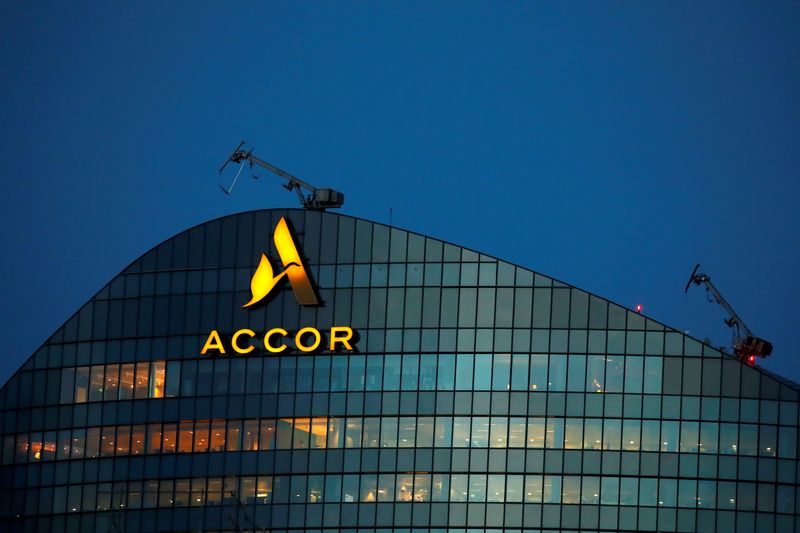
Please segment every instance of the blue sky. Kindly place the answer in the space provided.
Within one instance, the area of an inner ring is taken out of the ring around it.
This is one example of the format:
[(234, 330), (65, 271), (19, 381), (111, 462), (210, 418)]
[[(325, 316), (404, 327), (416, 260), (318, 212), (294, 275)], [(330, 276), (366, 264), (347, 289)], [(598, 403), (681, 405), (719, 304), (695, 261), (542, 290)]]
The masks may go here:
[(4, 188), (0, 201), (1, 383), (83, 303), (132, 260), (168, 236), (212, 218), (249, 209), (294, 206), (297, 200), (270, 178), (243, 181), (229, 198), (218, 190), (216, 169), (240, 139), (249, 140), (260, 156), (314, 184), (343, 190), (347, 197), (344, 213), (386, 223), (391, 207), (395, 225), (474, 248), (544, 273), (631, 307), (642, 302), (646, 315), (720, 345), (731, 342), (721, 309), (705, 301), (701, 288), (684, 295), (682, 286), (698, 261), (757, 335), (773, 340), (776, 350), (763, 366), (800, 382), (800, 331), (795, 303), (800, 297), (800, 218), (797, 213), (800, 159), (800, 4), (796, 2), (306, 3), (114, 2), (0, 3), (0, 174)]

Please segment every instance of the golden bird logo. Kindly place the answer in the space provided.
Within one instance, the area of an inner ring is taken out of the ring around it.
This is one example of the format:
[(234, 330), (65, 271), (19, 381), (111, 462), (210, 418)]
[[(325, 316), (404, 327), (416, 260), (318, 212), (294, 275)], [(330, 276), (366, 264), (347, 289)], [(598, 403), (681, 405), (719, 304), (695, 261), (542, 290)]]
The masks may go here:
[(288, 277), (291, 286), (296, 299), (300, 305), (318, 305), (318, 301), (309, 277), (304, 267), (285, 217), (281, 217), (275, 229), (274, 236), (274, 242), (282, 263), (284, 270), (275, 276), (271, 262), (263, 252), (259, 264), (251, 280), (251, 300), (242, 306), (244, 308), (250, 307), (261, 301), (269, 295), (282, 278)]

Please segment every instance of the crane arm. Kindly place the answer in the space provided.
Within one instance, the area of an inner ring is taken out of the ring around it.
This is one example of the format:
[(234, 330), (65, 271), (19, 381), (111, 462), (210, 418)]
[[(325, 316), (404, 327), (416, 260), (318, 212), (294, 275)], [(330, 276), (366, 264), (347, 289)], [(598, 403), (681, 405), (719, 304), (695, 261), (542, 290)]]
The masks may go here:
[(716, 288), (707, 274), (697, 272), (700, 266), (698, 263), (688, 280), (685, 289), (686, 293), (692, 283), (699, 285), (705, 283), (707, 292), (711, 294), (715, 302), (725, 309), (729, 316), (724, 322), (734, 330), (734, 342), (733, 349), (735, 354), (741, 359), (752, 365), (757, 357), (765, 357), (771, 355), (773, 347), (770, 342), (755, 336), (736, 312)]
[(714, 285), (706, 274), (701, 273), (692, 280), (695, 284), (705, 283), (707, 290), (718, 304), (725, 309), (730, 316), (730, 318), (725, 321), (730, 327), (736, 327), (737, 331), (737, 338), (743, 331), (745, 335), (752, 335), (752, 332), (731, 306), (724, 298)]
[(700, 265), (697, 264), (685, 287), (685, 292), (688, 292), (689, 286), (693, 283), (697, 285), (705, 284), (707, 292), (710, 292), (715, 302), (725, 309), (731, 317), (724, 322), (730, 327), (735, 327), (736, 331), (737, 338), (742, 330), (745, 334), (751, 336), (752, 332), (714, 285), (708, 275), (704, 273), (696, 273)]
[[(249, 162), (250, 166), (257, 165), (287, 180), (282, 186), (290, 191), (295, 191), (304, 208), (323, 210), (327, 208), (340, 208), (344, 202), (344, 195), (332, 189), (318, 188), (259, 158), (252, 153), (252, 149), (242, 149), (246, 142), (242, 141), (218, 170), (221, 175), (229, 162), (240, 163)], [(229, 188), (219, 185), (226, 194), (230, 194), (239, 174), (237, 174)], [(302, 192), (303, 188), (308, 192), (307, 196)]]
[(235, 162), (238, 162), (244, 159), (249, 160), (251, 164), (256, 164), (283, 178), (287, 179), (293, 188), (304, 188), (312, 193), (317, 190), (315, 187), (297, 178), (285, 171), (257, 157), (250, 152), (246, 152), (242, 150), (238, 150), (233, 155), (231, 159)]

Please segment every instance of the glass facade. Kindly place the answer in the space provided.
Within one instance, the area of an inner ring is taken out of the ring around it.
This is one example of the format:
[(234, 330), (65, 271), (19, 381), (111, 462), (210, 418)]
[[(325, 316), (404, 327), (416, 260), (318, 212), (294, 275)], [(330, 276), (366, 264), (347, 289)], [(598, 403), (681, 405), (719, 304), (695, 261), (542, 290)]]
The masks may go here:
[[(213, 220), (171, 238), (136, 260), (68, 320), (0, 390), (0, 531), (348, 531), (366, 533), (608, 531), (744, 532), (799, 531), (798, 385), (747, 365), (664, 325), (591, 294), (520, 267), (428, 237), (337, 214), (300, 210), (263, 210)], [(280, 217), (287, 217), (322, 304), (300, 307), (288, 282), (268, 302), (247, 310), (251, 278), (262, 254), (278, 258), (271, 235)], [(244, 328), (254, 331), (253, 345), (262, 348), (264, 332), (277, 327), (289, 332), (286, 352), (200, 353), (212, 329), (226, 338)], [(310, 326), (324, 333), (337, 325), (354, 329), (353, 350), (302, 352), (291, 348), (293, 333)]]

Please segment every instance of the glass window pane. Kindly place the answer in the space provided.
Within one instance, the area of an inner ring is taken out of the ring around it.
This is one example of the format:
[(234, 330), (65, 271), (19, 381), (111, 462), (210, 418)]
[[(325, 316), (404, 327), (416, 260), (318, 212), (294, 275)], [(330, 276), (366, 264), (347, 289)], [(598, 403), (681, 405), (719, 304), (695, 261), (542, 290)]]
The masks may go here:
[(471, 474), (469, 477), (469, 502), (482, 502), (486, 501), (486, 488), (487, 482), (485, 474)]
[(513, 448), (521, 448), (526, 446), (526, 419), (519, 417), (509, 418), (508, 447)]
[(577, 418), (569, 418), (565, 420), (565, 428), (564, 447), (567, 449), (581, 449), (583, 445), (583, 419)]
[(245, 420), (243, 425), (242, 442), (242, 450), (248, 451), (255, 451), (259, 449), (259, 420)]
[(637, 420), (629, 420), (627, 419), (623, 421), (623, 432), (622, 436), (623, 448), (625, 450), (639, 450), (640, 446), (640, 441), (641, 421)]
[(450, 478), (449, 474), (433, 474), (431, 484), (431, 501), (438, 502), (444, 502), (448, 501), (450, 490)]
[(310, 444), (310, 418), (297, 418), (294, 421), (293, 440), (292, 449), (308, 449)]
[(30, 435), (30, 447), (28, 457), (29, 462), (42, 460), (43, 442), (43, 436), (41, 432), (37, 432)]
[(797, 440), (797, 428), (780, 426), (779, 431), (779, 456), (783, 458), (796, 458)]
[(70, 456), (71, 438), (71, 434), (69, 430), (63, 430), (58, 432), (58, 437), (56, 459), (60, 460), (64, 459), (68, 459)]
[(716, 482), (709, 480), (698, 480), (697, 503), (698, 507), (703, 508), (710, 508), (712, 509), (716, 507)]
[(489, 417), (474, 417), (472, 420), (472, 432), (471, 447), (487, 447), (489, 442)]
[(381, 426), (381, 447), (385, 447), (392, 448), (397, 447), (397, 442), (398, 418), (383, 418)]
[(379, 474), (378, 479), (377, 500), (383, 502), (390, 501), (394, 501), (395, 491), (395, 474)]
[(662, 391), (662, 357), (645, 357), (645, 364), (644, 387), (644, 393), (660, 394)]
[(608, 505), (617, 505), (619, 502), (619, 477), (603, 477), (601, 481), (601, 504)]
[(419, 502), (430, 501), (431, 481), (431, 476), (428, 474), (416, 474), (414, 477), (414, 502)]
[(547, 428), (545, 444), (547, 448), (552, 448), (559, 449), (564, 447), (564, 419), (558, 418), (547, 418)]
[(178, 436), (178, 451), (181, 453), (191, 453), (193, 448), (194, 433), (193, 424), (191, 421), (184, 421), (179, 423), (178, 427), (179, 431)]
[(658, 506), (675, 507), (677, 504), (677, 483), (675, 479), (659, 479)]
[(340, 448), (344, 447), (345, 427), (345, 420), (337, 418), (328, 418), (328, 437), (327, 448)]
[(526, 354), (514, 354), (512, 358), (511, 381), (511, 390), (527, 390), (529, 373), (529, 364), (530, 356)]
[(434, 421), (433, 417), (420, 417), (417, 419), (416, 438), (416, 447), (421, 448), (433, 447), (434, 425)]
[(548, 355), (532, 354), (530, 360), (530, 390), (535, 391), (547, 391), (548, 359)]
[(544, 477), (543, 482), (542, 501), (545, 503), (552, 503), (556, 504), (561, 502), (562, 486), (562, 480), (561, 476), (555, 476), (549, 475)]
[(72, 403), (75, 399), (75, 368), (63, 368), (62, 373), (60, 387), (60, 403)]
[(386, 355), (384, 359), (384, 382), (383, 386), (384, 390), (400, 390), (401, 363), (401, 356), (397, 355)]
[(119, 382), (119, 399), (122, 400), (133, 399), (134, 395), (134, 386), (135, 364), (123, 364), (121, 366)]
[(468, 475), (464, 474), (453, 474), (450, 478), (450, 502), (465, 502), (468, 498)]
[(150, 380), (149, 398), (160, 398), (164, 397), (165, 389), (165, 378), (166, 370), (164, 361), (158, 361), (153, 363), (152, 368), (152, 374)]
[(534, 448), (544, 448), (545, 442), (545, 436), (546, 418), (528, 418), (528, 424), (527, 447)]
[(679, 422), (675, 421), (662, 421), (661, 428), (661, 451), (668, 452), (674, 452), (678, 451)]
[(126, 425), (127, 426), (120, 426), (117, 428), (116, 445), (116, 455), (127, 455), (130, 453), (131, 431), (131, 427)]
[(177, 450), (178, 437), (177, 424), (173, 423), (163, 424), (163, 443), (162, 447), (163, 453), (175, 453)]
[(591, 355), (587, 357), (586, 391), (597, 392), (603, 392), (603, 385), (605, 378), (605, 357), (600, 355)]
[(505, 448), (508, 444), (508, 419), (504, 417), (492, 417), (490, 425), (489, 446), (495, 448)]
[(550, 361), (548, 390), (553, 391), (566, 391), (567, 356), (563, 355), (550, 355)]
[(656, 420), (644, 420), (642, 423), (642, 430), (641, 451), (659, 451), (661, 447), (660, 442), (660, 421)]
[(406, 474), (398, 474), (396, 484), (397, 489), (396, 496), (396, 501), (405, 502), (412, 502), (414, 497), (413, 490), (413, 476)]
[(103, 395), (103, 401), (112, 401), (117, 399), (119, 395), (119, 365), (109, 365), (106, 367), (105, 378), (105, 385)]
[(362, 443), (361, 434), (362, 426), (360, 417), (348, 417), (346, 423), (345, 447), (350, 448), (356, 448), (361, 447), (361, 441)]
[(83, 457), (86, 449), (86, 429), (72, 429), (71, 454), (72, 459), (79, 459)]
[(88, 367), (79, 367), (76, 369), (75, 380), (75, 403), (83, 403), (88, 401), (89, 397), (89, 372), (90, 368)]
[(694, 508), (697, 504), (697, 481), (689, 479), (679, 479), (678, 506), (681, 507)]
[(608, 356), (606, 359), (606, 392), (622, 392), (623, 388), (624, 364), (624, 356)]
[(742, 455), (758, 455), (758, 426), (751, 424), (740, 424), (740, 431), (738, 453)]
[(633, 356), (626, 357), (625, 376), (625, 393), (641, 393), (643, 385), (643, 357)]
[(435, 420), (435, 447), (449, 447), (451, 446), (453, 430), (453, 419), (450, 417), (437, 417)]
[(313, 449), (321, 449), (326, 447), (327, 439), (327, 418), (323, 417), (311, 418), (310, 447)]
[(365, 502), (373, 502), (377, 501), (377, 474), (365, 474), (361, 476), (360, 491), (361, 494), (360, 501)]
[(680, 451), (686, 453), (698, 453), (699, 433), (699, 422), (693, 422), (683, 421), (681, 423), (680, 446)]
[(505, 475), (499, 474), (490, 474), (487, 478), (487, 501), (492, 502), (505, 502)]
[(89, 401), (103, 401), (104, 379), (104, 369), (103, 365), (96, 365), (91, 367), (90, 378)]
[(602, 448), (602, 419), (588, 418), (583, 419), (584, 432), (583, 439), (583, 449), (598, 450)]
[(106, 456), (113, 456), (115, 448), (115, 427), (104, 427), (101, 432), (100, 443), (100, 455), (105, 457)]
[(470, 431), (471, 423), (469, 417), (453, 417), (453, 447), (469, 447), (471, 441), (470, 436)]
[(417, 432), (416, 419), (412, 416), (402, 416), (398, 422), (398, 430), (397, 443), (400, 448), (413, 448), (416, 440), (416, 430)]
[(160, 422), (147, 425), (147, 430), (146, 453), (151, 454), (161, 453), (162, 434)]
[(381, 390), (382, 386), (383, 366), (383, 357), (378, 355), (373, 355), (366, 358), (366, 375), (365, 379), (366, 381), (365, 386), (366, 390), (374, 391)]
[(149, 390), (149, 362), (136, 363), (136, 385), (134, 394), (134, 398), (147, 398)]
[(474, 390), (490, 390), (492, 371), (492, 355), (486, 354), (479, 354), (475, 356), (474, 385)]
[(736, 424), (722, 423), (724, 424), (720, 424), (719, 447), (719, 453), (724, 454), (737, 454), (738, 438), (738, 425)]
[(506, 479), (505, 496), (505, 502), (523, 502), (524, 489), (523, 484), (525, 476), (516, 474), (511, 474), (504, 476)]
[[(511, 358), (510, 354), (495, 354), (493, 357), (492, 384), (492, 390), (509, 390), (511, 387)], [(527, 374), (527, 367), (525, 371)]]
[(624, 477), (620, 479), (620, 505), (634, 506), (638, 504), (639, 482), (639, 478)]
[[(241, 444), (242, 422), (234, 420), (235, 421), (228, 421), (228, 426), (225, 440), (227, 451), (237, 451), (241, 449)], [(284, 448), (291, 448), (291, 419), (281, 419), (278, 424), (279, 429), (282, 425), (287, 428), (286, 435), (287, 444)], [(279, 441), (278, 448), (281, 448)]]
[[(275, 437), (276, 433), (275, 428), (275, 420), (264, 419), (266, 420), (261, 420), (259, 430), (259, 450), (268, 450), (275, 449)], [(220, 423), (224, 429), (224, 421), (212, 421), (212, 443), (214, 443), (213, 425), (215, 422)], [(224, 438), (220, 444), (224, 448)], [(327, 420), (325, 420), (326, 428), (327, 431)], [(222, 435), (224, 436), (224, 430)]]
[(603, 437), (603, 450), (621, 450), (621, 420), (617, 419), (605, 419), (603, 423), (604, 424)]
[(568, 391), (585, 391), (587, 357), (583, 355), (570, 355), (568, 358), (569, 373), (568, 378)]
[(598, 504), (600, 495), (600, 477), (586, 476), (582, 478), (581, 499), (581, 503), (586, 504)]
[(455, 383), (455, 356), (451, 354), (441, 354), (438, 358), (438, 365), (437, 386), (438, 390), (453, 390)]
[(530, 503), (541, 503), (543, 495), (542, 490), (543, 476), (539, 475), (525, 475), (525, 502)]

